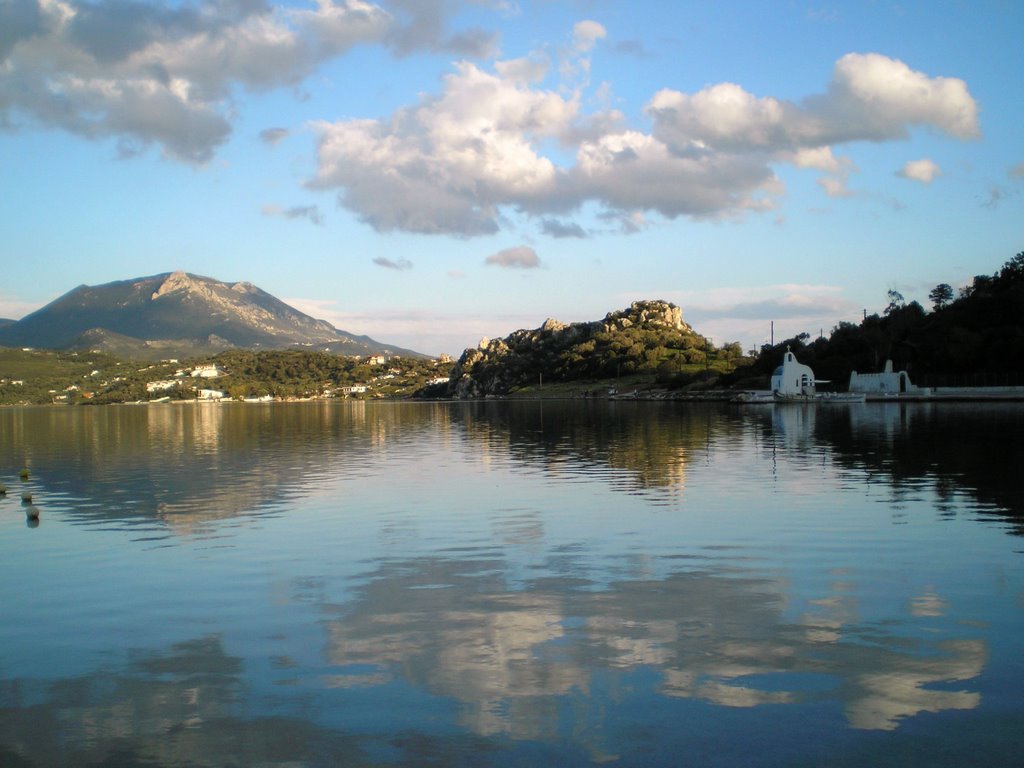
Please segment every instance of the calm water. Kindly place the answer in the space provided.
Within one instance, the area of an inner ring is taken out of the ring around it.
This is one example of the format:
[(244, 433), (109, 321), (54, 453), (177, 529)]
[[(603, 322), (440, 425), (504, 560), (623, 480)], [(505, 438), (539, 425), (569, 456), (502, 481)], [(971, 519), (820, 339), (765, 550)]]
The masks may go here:
[[(0, 479), (10, 490), (0, 501), (0, 766), (19, 766), (641, 766), (1019, 766), (1024, 740), (1024, 407), (1011, 405), (691, 406), (676, 403), (550, 403), (189, 405), (0, 409)], [(31, 489), (41, 520), (31, 525), (20, 496)]]

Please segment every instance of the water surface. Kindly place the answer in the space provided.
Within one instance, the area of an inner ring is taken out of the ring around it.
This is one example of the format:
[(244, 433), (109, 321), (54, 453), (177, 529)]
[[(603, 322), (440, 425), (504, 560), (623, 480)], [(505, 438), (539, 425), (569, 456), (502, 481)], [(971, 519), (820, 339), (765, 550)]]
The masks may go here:
[[(458, 404), (327, 402), (0, 409), (0, 478), (9, 488), (0, 508), (0, 766), (109, 766), (694, 765), (707, 766), (1018, 765), (1024, 724), (1024, 569), (1022, 565), (1024, 407), (992, 404), (707, 407), (668, 403), (522, 402)], [(21, 489), (31, 489), (41, 520), (27, 521)]]

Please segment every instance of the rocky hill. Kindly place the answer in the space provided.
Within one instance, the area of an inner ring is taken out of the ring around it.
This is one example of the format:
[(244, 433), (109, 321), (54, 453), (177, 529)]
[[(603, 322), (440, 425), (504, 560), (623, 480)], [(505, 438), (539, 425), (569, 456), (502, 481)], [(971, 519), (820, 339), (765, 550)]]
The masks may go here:
[(482, 339), (478, 347), (465, 350), (452, 371), (447, 394), (460, 399), (504, 395), (518, 388), (540, 382), (594, 380), (641, 372), (669, 374), (707, 363), (709, 354), (722, 355), (683, 321), (680, 308), (666, 301), (635, 301), (629, 308), (609, 313), (603, 320), (568, 324), (549, 319), (538, 329), (516, 331), (503, 339)]
[(17, 322), (0, 327), (0, 345), (37, 347), (51, 349), (96, 349), (121, 356), (153, 359), (213, 354), (230, 348), (271, 349), (298, 347), (355, 355), (384, 354), (424, 357), (418, 353), (339, 330), (327, 322), (310, 317), (248, 282), (226, 283), (180, 271), (93, 286), (82, 285)]

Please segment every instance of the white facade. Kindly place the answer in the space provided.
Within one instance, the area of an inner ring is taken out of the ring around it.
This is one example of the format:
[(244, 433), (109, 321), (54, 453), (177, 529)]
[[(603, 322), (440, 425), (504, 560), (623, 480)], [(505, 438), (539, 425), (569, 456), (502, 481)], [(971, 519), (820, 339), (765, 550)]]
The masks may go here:
[(216, 378), (224, 375), (225, 372), (216, 365), (212, 364), (210, 365), (205, 365), (194, 368), (191, 373), (191, 377), (208, 378)]
[(850, 392), (856, 392), (872, 394), (906, 394), (920, 392), (920, 388), (912, 384), (906, 371), (894, 372), (892, 361), (887, 359), (883, 373), (860, 374), (856, 371), (852, 371), (848, 388)]
[(816, 393), (814, 373), (809, 366), (799, 363), (793, 353), (787, 349), (784, 355), (783, 362), (773, 373), (771, 379), (771, 388), (774, 393), (790, 396), (795, 395), (806, 395), (811, 396)]

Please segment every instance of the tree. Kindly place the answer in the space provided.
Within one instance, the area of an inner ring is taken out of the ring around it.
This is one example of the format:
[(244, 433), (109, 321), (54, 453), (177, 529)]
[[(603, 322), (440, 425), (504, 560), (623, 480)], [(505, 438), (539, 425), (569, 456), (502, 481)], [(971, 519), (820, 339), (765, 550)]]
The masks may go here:
[(905, 305), (905, 298), (900, 292), (894, 289), (887, 290), (887, 296), (889, 300), (889, 305), (885, 308), (884, 313), (887, 316), (901, 308)]
[(1004, 264), (999, 274), (1000, 280), (1007, 284), (1011, 283), (1024, 281), (1024, 250)]
[(933, 304), (934, 310), (938, 311), (950, 303), (955, 295), (953, 289), (948, 283), (941, 283), (932, 289), (928, 295)]

